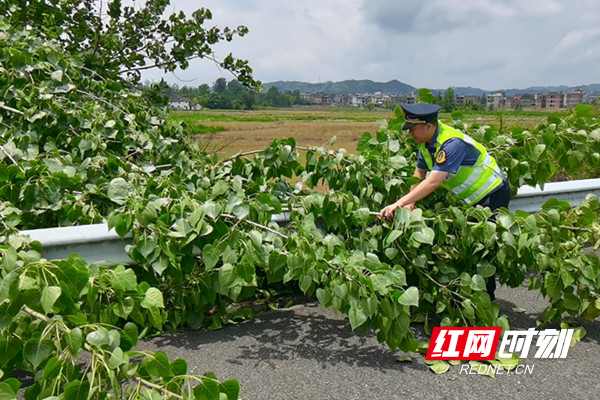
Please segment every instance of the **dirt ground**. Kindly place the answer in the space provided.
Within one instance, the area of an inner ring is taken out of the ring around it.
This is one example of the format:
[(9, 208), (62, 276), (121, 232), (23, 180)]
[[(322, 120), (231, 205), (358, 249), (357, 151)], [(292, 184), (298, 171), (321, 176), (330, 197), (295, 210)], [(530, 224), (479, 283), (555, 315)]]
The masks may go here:
[[(305, 147), (312, 146), (323, 146), (333, 149), (345, 148), (349, 153), (354, 153), (360, 136), (365, 132), (376, 133), (380, 127), (377, 122), (329, 121), (288, 121), (266, 122), (211, 122), (203, 121), (203, 125), (208, 126), (212, 125), (225, 127), (225, 131), (197, 136), (197, 139), (206, 150), (211, 153), (217, 152), (222, 157), (227, 157), (237, 153), (261, 149), (267, 147), (272, 140), (293, 137), (296, 141), (296, 145)], [(333, 146), (329, 144), (333, 137), (338, 137)]]

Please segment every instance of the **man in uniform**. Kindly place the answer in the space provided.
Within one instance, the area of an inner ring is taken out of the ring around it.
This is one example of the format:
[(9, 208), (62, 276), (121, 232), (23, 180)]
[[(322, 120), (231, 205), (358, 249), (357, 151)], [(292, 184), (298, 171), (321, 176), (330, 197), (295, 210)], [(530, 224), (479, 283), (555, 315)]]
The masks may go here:
[[(419, 103), (400, 105), (406, 117), (401, 130), (409, 130), (415, 141), (420, 147), (414, 176), (422, 181), (412, 186), (409, 193), (380, 211), (380, 218), (393, 218), (396, 209), (400, 207), (413, 210), (416, 202), (426, 197), (443, 184), (469, 205), (480, 205), (494, 210), (501, 207), (507, 207), (510, 199), (510, 189), (506, 179), (494, 159), (481, 144), (459, 131), (438, 121), (439, 105)], [(488, 292), (494, 301), (495, 280), (492, 276), (488, 281)]]

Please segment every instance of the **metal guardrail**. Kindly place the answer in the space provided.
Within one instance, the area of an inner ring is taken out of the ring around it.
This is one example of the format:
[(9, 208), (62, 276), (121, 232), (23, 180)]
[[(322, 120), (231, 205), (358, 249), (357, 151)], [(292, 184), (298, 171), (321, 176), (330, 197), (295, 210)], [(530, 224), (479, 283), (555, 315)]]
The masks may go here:
[(131, 259), (125, 250), (126, 246), (132, 244), (132, 238), (130, 234), (122, 238), (113, 229), (109, 230), (107, 223), (97, 224), (29, 230), (24, 230), (19, 233), (24, 236), (28, 236), (33, 240), (39, 241), (43, 246), (43, 257), (49, 260), (63, 259), (73, 253), (78, 254), (89, 263), (126, 264), (131, 263)]
[(542, 190), (539, 185), (535, 187), (525, 186), (519, 188), (516, 197), (512, 199), (509, 204), (509, 210), (513, 212), (520, 210), (530, 212), (538, 211), (546, 201), (552, 198), (566, 201), (573, 206), (577, 205), (584, 201), (587, 195), (591, 193), (600, 197), (600, 179), (588, 179), (581, 180), (547, 183)]
[[(88, 263), (119, 263), (126, 264), (132, 262), (125, 250), (126, 246), (133, 243), (130, 235), (122, 238), (113, 230), (109, 230), (106, 224), (89, 225), (20, 231), (22, 235), (28, 236), (32, 239), (40, 242), (43, 246), (43, 255), (47, 260), (62, 259), (74, 253), (81, 255)], [(588, 194), (592, 193), (600, 196), (600, 179), (574, 181), (550, 183), (546, 184), (543, 190), (539, 187), (524, 186), (519, 189), (516, 197), (512, 199), (509, 205), (510, 211), (514, 212), (520, 210), (531, 212), (539, 210), (546, 201), (552, 198), (567, 201), (573, 206), (583, 202)], [(289, 222), (290, 213), (283, 213), (273, 216), (272, 220), (278, 223)]]

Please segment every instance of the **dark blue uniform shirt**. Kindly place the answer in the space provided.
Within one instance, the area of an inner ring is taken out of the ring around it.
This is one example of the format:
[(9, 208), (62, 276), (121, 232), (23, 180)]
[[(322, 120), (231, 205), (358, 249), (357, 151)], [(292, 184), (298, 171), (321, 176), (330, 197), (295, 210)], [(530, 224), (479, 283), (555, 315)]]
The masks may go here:
[[(445, 151), (446, 155), (445, 159), (446, 161), (440, 164), (434, 159), (433, 170), (451, 173), (455, 174), (461, 166), (474, 166), (480, 154), (479, 150), (458, 138), (451, 138), (443, 143), (439, 151)], [(435, 157), (435, 150), (438, 133), (439, 127), (433, 137), (431, 143), (425, 145), (432, 157)], [(424, 170), (429, 170), (421, 150), (419, 150), (417, 161), (417, 168)]]

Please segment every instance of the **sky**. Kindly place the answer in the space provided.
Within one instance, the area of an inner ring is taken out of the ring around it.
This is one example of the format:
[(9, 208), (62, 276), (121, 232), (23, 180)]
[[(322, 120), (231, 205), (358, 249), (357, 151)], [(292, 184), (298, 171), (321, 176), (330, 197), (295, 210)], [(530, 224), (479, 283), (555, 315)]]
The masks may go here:
[[(171, 0), (170, 11), (183, 11), (188, 14), (201, 7), (208, 8), (214, 16), (209, 25), (236, 27), (242, 25), (249, 29), (249, 34), (213, 47), (217, 57), (224, 57), (231, 52), (235, 58), (247, 59), (254, 72), (254, 78), (263, 82), (286, 81), (320, 82), (367, 79), (384, 83), (395, 79), (412, 86), (439, 89), (460, 86), (469, 86), (487, 90), (563, 85), (572, 86), (600, 83), (600, 2), (595, 0), (287, 0)], [(195, 87), (204, 83), (212, 84), (218, 78), (234, 79), (230, 72), (220, 69), (212, 60), (193, 60), (188, 69), (166, 74), (155, 71), (144, 73), (144, 79), (155, 81), (162, 77), (170, 83)]]

